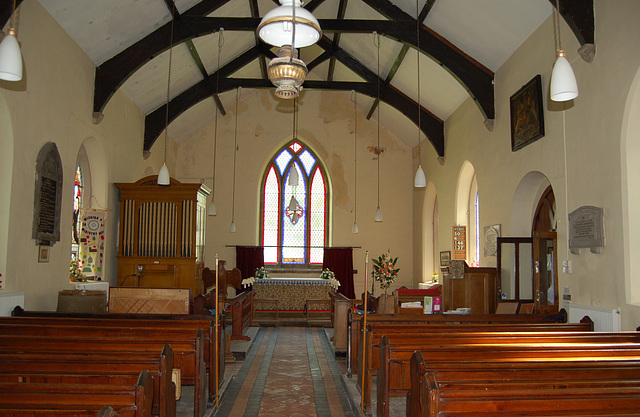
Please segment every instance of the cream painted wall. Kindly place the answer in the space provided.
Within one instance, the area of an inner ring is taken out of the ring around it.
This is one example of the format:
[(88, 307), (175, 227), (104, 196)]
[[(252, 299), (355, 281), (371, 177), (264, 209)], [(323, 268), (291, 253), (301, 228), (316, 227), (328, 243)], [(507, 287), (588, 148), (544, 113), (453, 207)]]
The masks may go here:
[[(360, 98), (358, 114), (357, 197), (359, 234), (352, 234), (354, 202), (354, 165), (353, 104), (349, 93), (304, 91), (299, 106), (299, 137), (316, 152), (329, 172), (331, 189), (331, 237), (329, 244), (335, 246), (362, 246), (354, 251), (355, 284), (357, 295), (363, 291), (365, 251), (369, 251), (371, 257), (376, 257), (390, 248), (392, 254), (399, 257), (400, 275), (393, 288), (403, 285), (411, 286), (413, 279), (413, 258), (411, 242), (412, 194), (411, 150), (393, 134), (381, 128), (381, 147), (386, 148), (380, 163), (380, 203), (384, 219), (380, 224), (373, 221), (377, 203), (376, 162), (367, 147), (376, 145), (377, 127), (375, 119), (365, 120), (364, 116), (371, 103), (370, 98)], [(225, 245), (255, 245), (259, 243), (260, 205), (260, 188), (263, 174), (269, 160), (282, 145), (292, 137), (291, 103), (278, 101), (271, 90), (251, 90), (243, 89), (238, 107), (238, 140), (235, 216), (236, 234), (230, 233), (233, 172), (233, 151), (235, 116), (235, 92), (226, 93), (227, 115), (218, 121), (218, 147), (215, 191), (216, 195), (217, 217), (208, 217), (206, 243), (206, 264), (212, 266), (216, 252), (232, 268), (235, 264), (235, 249)], [(204, 182), (211, 187), (213, 151), (214, 124), (212, 115), (212, 122), (179, 145), (177, 153), (177, 178), (186, 181)], [(374, 293), (379, 294), (381, 290), (377, 287)]]
[[(89, 138), (98, 143), (103, 152), (104, 162), (101, 169), (93, 169), (93, 181), (102, 191), (102, 201), (92, 199), (93, 205), (109, 209), (105, 273), (105, 279), (115, 283), (116, 262), (115, 257), (119, 203), (113, 182), (138, 180), (147, 165), (159, 166), (154, 160), (144, 161), (142, 157), (143, 115), (136, 106), (121, 93), (117, 93), (105, 110), (105, 118), (98, 126), (92, 123), (92, 112), (94, 65), (86, 55), (64, 32), (37, 1), (25, 0), (20, 7), (18, 37), (22, 50), (24, 66), (24, 79), (16, 84), (0, 83), (0, 103), (6, 103), (7, 110), (0, 110), (1, 118), (10, 117), (9, 132), (2, 128), (3, 152), (12, 147), (3, 147), (7, 141), (13, 144), (13, 171), (2, 177), (2, 194), (10, 184), (10, 213), (0, 210), (1, 227), (8, 227), (8, 249), (2, 251), (1, 260), (6, 255), (6, 270), (0, 270), (5, 276), (5, 291), (25, 291), (25, 307), (29, 309), (52, 310), (56, 308), (58, 291), (71, 288), (68, 276), (73, 183), (77, 153), (83, 141)], [(61, 228), (61, 240), (51, 248), (49, 263), (38, 263), (36, 242), (31, 238), (34, 191), (34, 168), (38, 151), (48, 140), (56, 143), (61, 156), (64, 174)]]
[[(626, 99), (632, 81), (640, 65), (640, 56), (637, 52), (640, 36), (636, 19), (640, 14), (640, 1), (596, 1), (596, 38), (597, 54), (593, 63), (586, 63), (577, 54), (578, 43), (564, 22), (561, 27), (563, 43), (577, 77), (581, 96), (565, 106), (548, 100), (549, 80), (554, 60), (553, 18), (549, 18), (495, 74), (496, 118), (494, 132), (484, 129), (482, 117), (472, 100), (467, 100), (446, 122), (446, 163), (442, 166), (437, 163), (435, 152), (429, 146), (423, 154), (423, 163), (428, 179), (434, 183), (438, 193), (440, 228), (440, 250), (451, 250), (451, 227), (454, 223), (456, 181), (463, 162), (468, 159), (476, 169), (480, 194), (480, 227), (493, 224), (502, 224), (502, 236), (513, 236), (511, 223), (514, 193), (519, 183), (529, 172), (540, 171), (553, 186), (560, 221), (558, 225), (559, 262), (570, 260), (574, 269), (572, 274), (559, 273), (559, 294), (568, 286), (575, 304), (605, 307), (621, 307), (624, 329), (635, 329), (640, 318), (640, 309), (626, 303), (622, 229), (620, 136)], [(542, 74), (545, 125), (546, 133), (540, 140), (513, 153), (510, 148), (509, 97), (537, 74)], [(584, 205), (605, 207), (606, 246), (599, 255), (583, 251), (581, 255), (569, 255), (567, 245), (567, 212)], [(530, 208), (520, 216), (523, 224), (530, 224), (535, 204), (532, 197)], [(414, 202), (414, 223), (418, 220), (422, 202)], [(481, 258), (481, 266), (495, 266), (495, 258)], [(563, 134), (566, 130), (566, 179)]]

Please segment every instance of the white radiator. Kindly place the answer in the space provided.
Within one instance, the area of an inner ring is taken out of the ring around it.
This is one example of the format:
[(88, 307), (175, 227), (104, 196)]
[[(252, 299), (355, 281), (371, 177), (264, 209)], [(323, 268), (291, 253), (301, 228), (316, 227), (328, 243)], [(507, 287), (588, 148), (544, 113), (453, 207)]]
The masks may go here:
[(12, 293), (0, 293), (0, 316), (5, 317), (9, 317), (14, 308), (19, 305), (24, 308), (24, 292), (14, 292)]
[(609, 332), (621, 331), (621, 316), (619, 308), (610, 308), (590, 307), (571, 304), (569, 307), (569, 323), (578, 323), (585, 316), (589, 316), (594, 323), (594, 331), (600, 331)]

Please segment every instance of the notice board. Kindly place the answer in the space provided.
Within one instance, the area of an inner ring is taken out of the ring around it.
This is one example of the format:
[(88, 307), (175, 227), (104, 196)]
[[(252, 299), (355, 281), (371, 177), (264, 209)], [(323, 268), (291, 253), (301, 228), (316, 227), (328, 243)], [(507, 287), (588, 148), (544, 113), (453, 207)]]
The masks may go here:
[(466, 260), (466, 226), (453, 226), (453, 251), (451, 259), (456, 260)]

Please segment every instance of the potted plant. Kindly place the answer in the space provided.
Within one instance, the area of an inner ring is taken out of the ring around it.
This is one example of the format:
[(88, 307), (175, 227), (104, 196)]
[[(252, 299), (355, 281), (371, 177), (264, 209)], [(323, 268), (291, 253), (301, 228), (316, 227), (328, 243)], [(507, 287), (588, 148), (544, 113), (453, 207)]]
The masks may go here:
[(373, 275), (374, 279), (379, 283), (380, 287), (385, 292), (379, 298), (377, 312), (384, 314), (393, 314), (395, 310), (393, 299), (388, 297), (387, 290), (391, 285), (397, 276), (400, 269), (396, 267), (398, 257), (392, 259), (389, 249), (387, 252), (380, 255), (377, 259), (373, 259), (374, 266)]

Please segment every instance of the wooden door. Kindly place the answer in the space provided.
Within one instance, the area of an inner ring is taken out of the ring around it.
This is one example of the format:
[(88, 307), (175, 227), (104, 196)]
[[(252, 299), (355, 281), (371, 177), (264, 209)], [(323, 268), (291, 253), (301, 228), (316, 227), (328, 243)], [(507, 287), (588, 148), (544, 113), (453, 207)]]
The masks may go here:
[(557, 232), (534, 232), (534, 285), (536, 297), (535, 300), (535, 310), (540, 313), (547, 314), (557, 313), (559, 308), (558, 296), (557, 251)]

